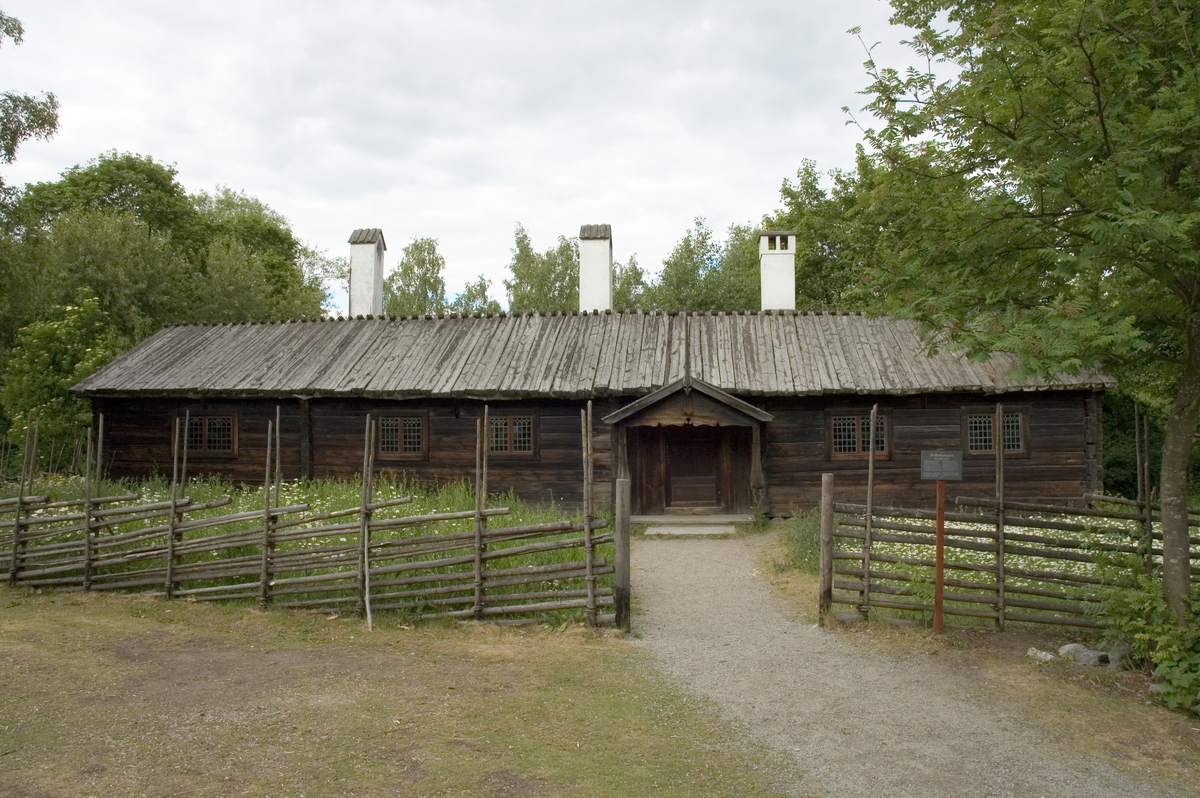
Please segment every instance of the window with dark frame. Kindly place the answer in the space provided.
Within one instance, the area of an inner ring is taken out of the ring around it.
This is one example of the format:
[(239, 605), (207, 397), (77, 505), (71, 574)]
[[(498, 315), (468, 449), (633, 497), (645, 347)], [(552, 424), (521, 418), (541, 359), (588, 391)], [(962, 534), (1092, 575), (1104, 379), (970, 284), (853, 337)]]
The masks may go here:
[(190, 454), (234, 454), (236, 445), (235, 424), (234, 415), (190, 415), (187, 419), (187, 427), (185, 435), (185, 447)]
[(517, 415), (489, 415), (489, 453), (533, 454), (534, 450), (533, 415)]
[(381, 457), (391, 459), (418, 459), (426, 455), (426, 420), (424, 416), (384, 416), (379, 418), (378, 437), (378, 452)]
[[(836, 413), (828, 415), (829, 454), (832, 459), (845, 459), (866, 458), (870, 452), (870, 412), (865, 413)], [(877, 456), (886, 456), (890, 453), (888, 416), (879, 413), (876, 418), (875, 452)]]
[(1006, 412), (998, 430), (996, 413), (967, 413), (965, 427), (967, 451), (972, 454), (996, 454), (995, 442), (999, 438), (1005, 454), (1016, 454), (1025, 452), (1024, 413), (1020, 411)]

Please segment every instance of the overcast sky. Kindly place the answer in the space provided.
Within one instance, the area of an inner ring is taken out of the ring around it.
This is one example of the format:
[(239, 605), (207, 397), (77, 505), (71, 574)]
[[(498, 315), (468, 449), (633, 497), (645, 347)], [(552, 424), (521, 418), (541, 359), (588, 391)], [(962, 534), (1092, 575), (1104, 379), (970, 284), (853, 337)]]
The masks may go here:
[(412, 237), (435, 237), (446, 260), (449, 291), (482, 272), (502, 303), (515, 224), (523, 223), (540, 251), (587, 223), (612, 223), (617, 260), (636, 254), (643, 267), (653, 272), (698, 215), (714, 229), (755, 221), (779, 206), (779, 187), (809, 157), (823, 170), (852, 167), (857, 134), (841, 107), (861, 108), (865, 50), (846, 30), (858, 25), (882, 62), (899, 66), (909, 59), (881, 1), (700, 3), (668, 2), (214, 2), (7, 0), (0, 8), (25, 23), (25, 43), (0, 49), (0, 90), (53, 91), (60, 100), (60, 130), (49, 142), (26, 142), (3, 174), (9, 184), (46, 180), (105, 151), (137, 152), (177, 166), (180, 180), (190, 191), (226, 185), (259, 198), (287, 217), (300, 240), (336, 255), (348, 254), (347, 237), (356, 227), (381, 227), (389, 246), (389, 269)]

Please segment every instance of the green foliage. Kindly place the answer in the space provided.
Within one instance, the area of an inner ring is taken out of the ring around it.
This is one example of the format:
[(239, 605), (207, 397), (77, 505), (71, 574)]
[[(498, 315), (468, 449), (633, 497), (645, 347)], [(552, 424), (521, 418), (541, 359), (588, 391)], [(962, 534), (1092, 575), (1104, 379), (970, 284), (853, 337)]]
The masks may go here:
[(101, 308), (97, 298), (82, 293), (76, 303), (59, 309), (51, 318), (33, 323), (19, 331), (16, 345), (9, 354), (0, 386), (0, 403), (12, 424), (9, 434), (14, 443), (22, 440), (32, 414), (37, 414), (40, 440), (49, 445), (52, 440), (71, 441), (92, 422), (90, 402), (73, 397), (69, 392), (70, 387), (111, 360), (127, 348), (129, 342), (114, 331), (112, 320)]
[(461, 291), (450, 304), (448, 310), (462, 314), (492, 314), (499, 313), (502, 309), (499, 302), (489, 297), (489, 289), (492, 282), (481, 274), (475, 282), (468, 282)]
[(77, 165), (63, 172), (59, 180), (28, 185), (18, 204), (18, 219), (28, 235), (46, 229), (61, 215), (78, 209), (113, 210), (132, 215), (146, 224), (151, 231), (169, 237), (178, 249), (189, 254), (200, 251), (206, 242), (205, 225), (200, 212), (177, 179), (176, 168), (157, 162), (151, 157), (112, 151), (101, 155), (84, 166)]
[(865, 130), (879, 168), (863, 212), (878, 233), (872, 242), (872, 288), (885, 297), (884, 310), (919, 320), (927, 331), (940, 333), (975, 360), (1000, 350), (1018, 353), (1022, 366), (1013, 377), (1075, 373), (1098, 364), (1113, 368), (1141, 360), (1164, 364), (1156, 379), (1174, 399), (1165, 432), (1160, 483), (1164, 508), (1165, 590), (1180, 623), (1187, 622), (1186, 525), (1182, 511), (1186, 496), (1188, 457), (1200, 419), (1200, 116), (1200, 61), (1193, 43), (1200, 21), (1200, 6), (1144, 0), (1021, 0), (1000, 5), (951, 0), (893, 0), (894, 20), (915, 30), (910, 45), (931, 67), (900, 73), (869, 61), (871, 108), (882, 126)]
[(50, 298), (56, 306), (67, 302), (82, 288), (96, 297), (118, 332), (132, 341), (140, 340), (163, 324), (180, 320), (188, 310), (187, 287), (194, 277), (189, 264), (174, 250), (166, 234), (155, 232), (131, 212), (111, 209), (78, 208), (65, 212), (53, 220), (45, 236), (29, 246), (38, 251), (43, 267), (43, 279), (55, 285), (56, 289)]
[(639, 265), (635, 255), (631, 255), (627, 262), (623, 263), (618, 262), (614, 263), (613, 305), (615, 309), (624, 310), (638, 309), (644, 307), (644, 295), (647, 289), (644, 272)]
[[(1100, 595), (1102, 600), (1095, 612), (1111, 624), (1129, 643), (1134, 661), (1152, 664), (1156, 681), (1161, 687), (1161, 699), (1170, 708), (1200, 715), (1200, 630), (1194, 622), (1184, 629), (1177, 624), (1175, 615), (1165, 599), (1160, 576), (1148, 572), (1137, 555), (1097, 556), (1106, 583)], [(1200, 589), (1193, 589), (1192, 606), (1199, 606)]]
[(522, 225), (518, 224), (515, 231), (515, 242), (509, 267), (513, 277), (504, 281), (508, 299), (508, 308), (510, 313), (523, 313), (532, 311), (553, 312), (577, 312), (579, 305), (579, 257), (578, 240), (559, 236), (558, 245), (542, 254), (534, 251), (530, 238)]
[[(43, 93), (41, 97), (13, 92), (4, 92), (0, 97), (0, 163), (13, 164), (20, 143), (31, 138), (44, 140), (56, 133), (58, 122), (57, 112), (58, 106), (56, 97), (51, 93)], [(19, 44), (23, 41), (24, 29), (19, 19), (0, 13), (0, 45), (6, 39), (11, 39), (14, 44)], [(4, 182), (0, 179), (0, 190), (4, 189)]]
[(447, 306), (444, 277), (445, 259), (437, 252), (437, 240), (430, 238), (414, 238), (404, 249), (400, 264), (384, 281), (384, 310), (386, 314), (403, 316), (435, 314), (445, 311)]
[(692, 227), (676, 245), (663, 263), (663, 267), (656, 281), (646, 292), (646, 299), (652, 308), (667, 310), (697, 311), (713, 309), (720, 300), (717, 286), (720, 267), (720, 246), (702, 218), (695, 218)]
[[(863, 290), (863, 271), (861, 263), (874, 235), (870, 225), (861, 223), (857, 211), (863, 195), (871, 184), (873, 167), (860, 146), (857, 171), (852, 173), (834, 170), (827, 174), (832, 183), (830, 191), (823, 189), (815, 162), (805, 159), (798, 170), (795, 182), (785, 179), (781, 191), (784, 207), (764, 220), (763, 229), (792, 230), (797, 233), (796, 256), (796, 308), (803, 310), (863, 310), (876, 308), (877, 301)], [(758, 275), (757, 239), (754, 243), (754, 278)], [(760, 297), (756, 294), (750, 307), (756, 308)]]

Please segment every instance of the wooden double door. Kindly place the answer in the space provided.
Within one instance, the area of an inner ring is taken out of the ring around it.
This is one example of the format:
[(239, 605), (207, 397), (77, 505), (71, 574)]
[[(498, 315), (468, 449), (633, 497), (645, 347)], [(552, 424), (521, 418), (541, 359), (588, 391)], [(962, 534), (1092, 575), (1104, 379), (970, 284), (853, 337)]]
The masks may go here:
[(750, 474), (750, 453), (752, 429), (741, 426), (688, 426), (634, 426), (628, 430), (628, 447), (635, 514), (716, 514), (749, 512), (751, 507)]

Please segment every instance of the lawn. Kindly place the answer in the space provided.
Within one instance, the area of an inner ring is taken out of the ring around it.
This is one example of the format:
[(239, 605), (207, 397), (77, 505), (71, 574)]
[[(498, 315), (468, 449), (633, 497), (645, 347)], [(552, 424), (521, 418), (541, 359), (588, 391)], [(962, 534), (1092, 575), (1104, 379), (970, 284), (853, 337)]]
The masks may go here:
[(327, 614), (157, 600), (139, 595), (56, 594), (0, 587), (0, 795), (501, 796), (780, 796), (799, 776), (736, 729), (714, 719), (714, 710), (664, 683), (647, 654), (626, 639), (573, 625), (504, 628), (483, 624), (409, 626), (383, 614), (372, 633), (358, 619)]

